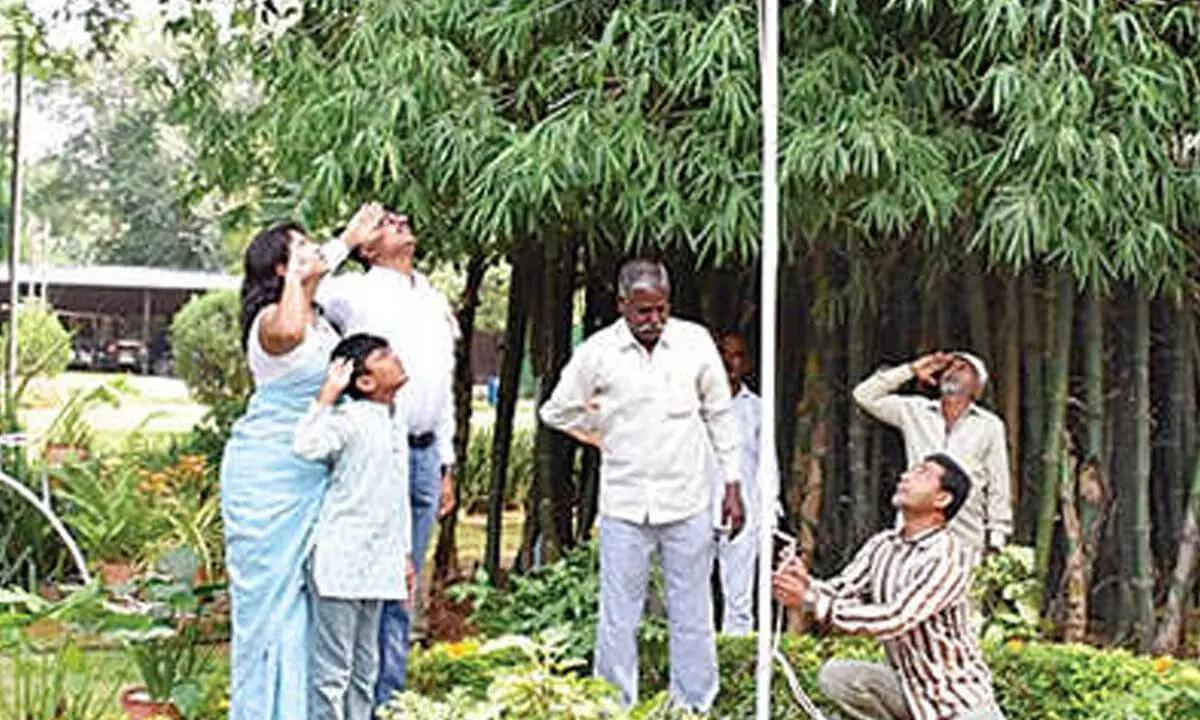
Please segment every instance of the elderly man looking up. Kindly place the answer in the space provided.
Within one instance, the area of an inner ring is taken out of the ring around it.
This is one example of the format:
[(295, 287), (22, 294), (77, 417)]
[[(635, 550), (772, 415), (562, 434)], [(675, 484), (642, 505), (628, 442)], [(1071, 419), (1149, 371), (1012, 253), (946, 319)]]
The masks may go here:
[(601, 450), (599, 519), (601, 595), (595, 658), (596, 674), (618, 686), (627, 705), (636, 704), (638, 693), (637, 632), (646, 598), (652, 552), (658, 551), (666, 581), (669, 630), (670, 693), (676, 705), (707, 712), (719, 689), (709, 578), (714, 544), (710, 510), (713, 499), (706, 470), (707, 445), (711, 441), (726, 481), (721, 498), (723, 519), (736, 535), (745, 519), (741, 499), (737, 431), (724, 367), (709, 333), (700, 325), (669, 317), (669, 279), (665, 267), (655, 261), (635, 260), (621, 267), (618, 279), (618, 306), (622, 318), (594, 334), (575, 351), (553, 393), (539, 413), (543, 422)]
[[(982, 555), (1002, 549), (1012, 531), (1012, 511), (1008, 454), (1004, 421), (976, 403), (988, 380), (987, 366), (977, 356), (964, 352), (947, 353), (939, 352), (926, 355), (906, 364), (877, 372), (854, 388), (853, 397), (865, 412), (901, 431), (910, 467), (933, 453), (946, 452), (961, 462), (972, 482), (971, 499), (950, 525), (950, 529), (973, 551), (977, 561)], [(922, 396), (897, 394), (896, 390), (914, 377), (922, 384), (938, 388), (941, 398), (934, 400)]]

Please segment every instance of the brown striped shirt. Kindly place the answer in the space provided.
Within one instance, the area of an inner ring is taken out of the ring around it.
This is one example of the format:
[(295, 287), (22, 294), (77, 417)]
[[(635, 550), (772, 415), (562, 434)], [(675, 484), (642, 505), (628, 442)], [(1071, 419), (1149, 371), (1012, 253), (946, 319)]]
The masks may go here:
[(953, 720), (973, 710), (995, 707), (990, 675), (978, 646), (971, 623), (969, 597), (971, 563), (962, 543), (942, 526), (905, 539), (898, 530), (886, 530), (872, 537), (840, 575), (828, 581), (812, 580), (810, 599), (817, 619), (844, 633), (875, 637), (882, 642), (889, 663), (897, 673), (914, 720)]

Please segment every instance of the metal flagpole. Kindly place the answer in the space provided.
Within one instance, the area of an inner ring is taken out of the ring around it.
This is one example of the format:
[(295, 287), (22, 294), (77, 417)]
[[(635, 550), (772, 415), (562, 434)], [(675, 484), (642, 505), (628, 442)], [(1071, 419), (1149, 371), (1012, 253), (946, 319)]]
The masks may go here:
[(761, 384), (762, 408), (757, 485), (758, 490), (759, 548), (757, 664), (756, 679), (756, 716), (758, 720), (769, 720), (771, 677), (772, 672), (771, 593), (773, 510), (775, 499), (765, 489), (774, 486), (767, 476), (775, 470), (776, 445), (775, 438), (776, 416), (776, 348), (778, 249), (778, 189), (777, 168), (778, 146), (778, 0), (759, 0), (759, 45), (763, 134), (762, 157), (762, 208), (760, 330), (761, 342)]

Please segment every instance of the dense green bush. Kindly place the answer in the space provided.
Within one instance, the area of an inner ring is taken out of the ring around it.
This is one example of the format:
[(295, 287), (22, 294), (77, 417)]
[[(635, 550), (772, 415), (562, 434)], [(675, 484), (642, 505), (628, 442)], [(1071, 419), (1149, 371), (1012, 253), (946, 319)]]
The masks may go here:
[[(468, 513), (486, 512), (490, 491), (493, 442), (493, 427), (472, 427), (465, 463), (457, 476), (462, 509)], [(531, 427), (515, 427), (509, 459), (507, 481), (505, 487), (505, 505), (509, 508), (520, 506), (525, 502), (533, 475), (533, 452), (535, 429)]]
[[(508, 588), (502, 592), (492, 588), (482, 572), (470, 583), (453, 586), (449, 591), (455, 599), (470, 598), (474, 609), (470, 622), (484, 635), (494, 637), (512, 634), (534, 636), (556, 628), (565, 628), (568, 632), (568, 643), (565, 649), (569, 657), (588, 659), (592, 658), (599, 594), (598, 557), (594, 543), (569, 551), (561, 561), (525, 575), (510, 575)], [(650, 612), (639, 631), (642, 654), (652, 658), (666, 657), (666, 623), (659, 613)], [(651, 598), (665, 598), (665, 588), (660, 570), (651, 573)]]
[[(28, 300), (20, 304), (18, 316), (18, 374), (22, 379), (38, 376), (52, 377), (62, 373), (70, 362), (71, 354), (71, 335), (58, 319), (51, 307), (40, 301)], [(0, 348), (7, 348), (8, 328), (6, 324), (0, 331)]]
[[(1014, 642), (1004, 644), (986, 643), (985, 652), (993, 672), (997, 696), (1008, 720), (1164, 720), (1200, 717), (1200, 670), (1193, 663), (1132, 656), (1125, 651), (1099, 650), (1085, 646)], [(466, 698), (485, 699), (495, 678), (510, 674), (523, 663), (517, 655), (481, 653), (477, 643), (467, 642), (415, 652), (409, 669), (410, 688), (432, 698), (447, 698), (457, 687)], [(883, 660), (877, 643), (868, 639), (801, 636), (786, 636), (780, 645), (806, 691), (824, 708), (833, 709), (817, 690), (816, 677), (821, 663), (830, 658)], [(756, 645), (754, 638), (719, 638), (721, 689), (712, 717), (741, 719), (754, 716)], [(772, 686), (773, 718), (796, 718), (798, 713), (783, 679), (777, 672)], [(645, 697), (661, 691), (666, 687), (667, 667), (665, 659), (643, 663), (642, 678)]]
[(170, 341), (175, 368), (196, 400), (207, 405), (214, 405), (225, 399), (241, 399), (248, 395), (252, 386), (242, 347), (239, 323), (240, 300), (235, 290), (221, 290), (194, 297), (175, 314), (170, 329)]

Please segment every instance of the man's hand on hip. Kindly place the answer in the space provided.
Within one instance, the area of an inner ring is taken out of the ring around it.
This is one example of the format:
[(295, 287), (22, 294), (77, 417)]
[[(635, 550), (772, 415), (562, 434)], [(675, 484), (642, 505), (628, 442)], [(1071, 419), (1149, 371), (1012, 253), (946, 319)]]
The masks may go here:
[(736, 482), (726, 483), (724, 497), (722, 503), (722, 524), (728, 527), (731, 539), (739, 534), (745, 523), (745, 511), (741, 498), (740, 483)]
[(442, 467), (442, 474), (441, 491), (437, 514), (437, 520), (442, 520), (452, 512), (457, 504), (453, 466), (448, 465)]

